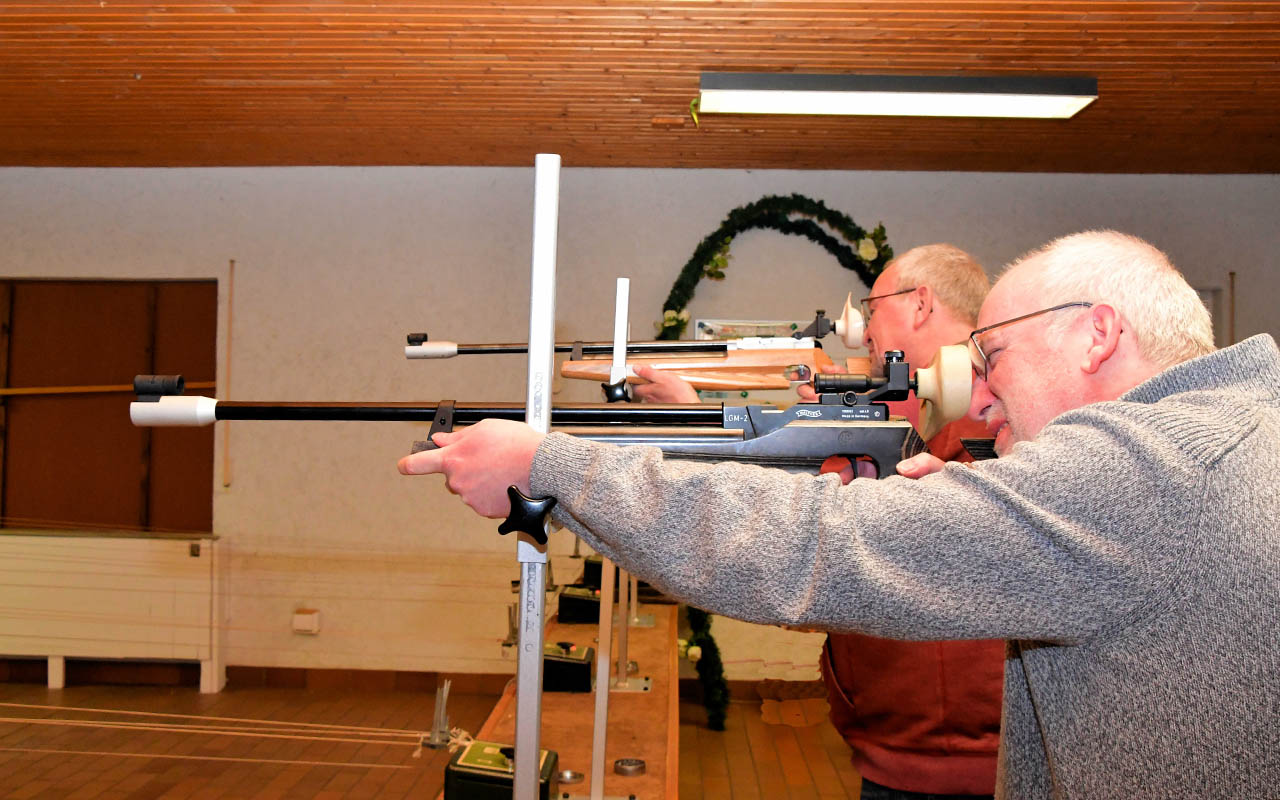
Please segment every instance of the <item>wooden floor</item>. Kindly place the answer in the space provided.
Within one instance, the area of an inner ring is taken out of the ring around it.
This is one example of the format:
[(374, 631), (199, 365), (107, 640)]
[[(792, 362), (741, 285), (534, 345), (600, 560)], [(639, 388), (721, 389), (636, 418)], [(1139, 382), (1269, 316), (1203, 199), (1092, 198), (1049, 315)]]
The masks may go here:
[(828, 719), (808, 712), (806, 725), (800, 714), (788, 715), (784, 709), (782, 718), (792, 717), (789, 723), (769, 724), (761, 713), (761, 700), (730, 702), (723, 733), (705, 728), (705, 713), (699, 705), (681, 701), (679, 800), (757, 799), (761, 800), (859, 798), (860, 778), (850, 761), (850, 750)]
[[(359, 800), (363, 798), (434, 798), (441, 792), (447, 751), (417, 750), (415, 733), (430, 729), (435, 696), (428, 692), (359, 692), (346, 690), (230, 689), (216, 695), (201, 695), (191, 688), (90, 686), (51, 691), (39, 685), (0, 683), (0, 796), (8, 800), (151, 800), (155, 798), (194, 800)], [(760, 798), (857, 798), (859, 777), (849, 764), (849, 750), (830, 724), (766, 724), (759, 700), (731, 702), (724, 733), (705, 729), (705, 713), (697, 703), (681, 702), (680, 755), (680, 797), (684, 800)], [(449, 695), (451, 724), (477, 731), (498, 697), (462, 694)]]

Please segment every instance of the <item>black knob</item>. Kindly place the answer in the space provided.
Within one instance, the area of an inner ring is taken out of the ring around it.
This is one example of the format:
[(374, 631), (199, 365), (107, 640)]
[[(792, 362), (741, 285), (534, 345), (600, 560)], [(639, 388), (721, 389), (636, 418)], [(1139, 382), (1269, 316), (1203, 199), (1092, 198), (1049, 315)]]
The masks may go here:
[(904, 352), (900, 350), (889, 350), (884, 352), (884, 358), (886, 363), (891, 363), (902, 362), (904, 359)]
[(615, 383), (602, 383), (601, 386), (606, 403), (625, 402), (631, 402), (632, 398), (625, 378), (624, 378)]
[(498, 532), (503, 535), (516, 531), (526, 533), (543, 546), (547, 543), (544, 519), (556, 502), (555, 497), (531, 498), (523, 494), (515, 485), (508, 487), (507, 493), (511, 503), (511, 510), (506, 520), (499, 525)]

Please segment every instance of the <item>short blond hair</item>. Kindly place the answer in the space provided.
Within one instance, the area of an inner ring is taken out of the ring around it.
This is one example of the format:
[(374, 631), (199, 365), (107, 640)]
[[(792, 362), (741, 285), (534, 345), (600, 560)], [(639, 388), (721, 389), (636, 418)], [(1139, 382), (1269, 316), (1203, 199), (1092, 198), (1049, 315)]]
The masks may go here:
[[(1162, 369), (1211, 352), (1215, 349), (1210, 313), (1196, 292), (1163, 252), (1140, 238), (1111, 230), (1095, 230), (1064, 236), (1016, 260), (1006, 268), (1004, 275), (1020, 269), (1034, 269), (1030, 279), (1041, 292), (1038, 302), (1044, 306), (1080, 301), (1111, 304), (1134, 332), (1141, 355)], [(1049, 335), (1059, 335), (1070, 319), (1051, 322)]]
[(990, 281), (983, 267), (968, 253), (952, 245), (943, 243), (915, 247), (893, 260), (890, 265), (897, 268), (897, 290), (926, 286), (930, 287), (939, 302), (970, 325), (975, 326), (979, 310), (990, 288)]

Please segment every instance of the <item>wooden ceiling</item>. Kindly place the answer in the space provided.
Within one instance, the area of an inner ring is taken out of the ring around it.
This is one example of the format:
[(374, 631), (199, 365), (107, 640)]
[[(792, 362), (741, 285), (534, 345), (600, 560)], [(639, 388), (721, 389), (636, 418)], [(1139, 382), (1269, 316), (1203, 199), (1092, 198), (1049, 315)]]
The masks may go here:
[[(0, 3), (0, 165), (82, 166), (436, 165), (530, 165), (536, 152), (559, 152), (568, 166), (1212, 173), (1280, 173), (1280, 2), (1079, 2), (764, 0), (559, 0), (418, 2), (175, 0), (165, 3), (119, 0), (6, 2)], [(703, 71), (1091, 76), (1098, 79), (1100, 99), (1071, 121), (703, 115), (696, 126), (688, 110)]]

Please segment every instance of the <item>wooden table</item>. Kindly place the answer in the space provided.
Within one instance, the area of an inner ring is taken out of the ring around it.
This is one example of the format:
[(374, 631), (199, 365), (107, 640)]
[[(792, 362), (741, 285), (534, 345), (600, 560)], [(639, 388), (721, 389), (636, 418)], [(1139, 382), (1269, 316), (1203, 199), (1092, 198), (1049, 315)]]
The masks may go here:
[[(651, 680), (650, 692), (612, 692), (609, 698), (604, 787), (604, 795), (626, 798), (634, 794), (637, 800), (676, 800), (678, 792), (678, 740), (677, 605), (641, 604), (638, 615), (653, 614), (653, 628), (631, 628), (628, 640), (628, 656), (641, 668), (632, 681), (648, 676)], [(560, 770), (569, 769), (584, 773), (584, 782), (560, 787), (561, 794), (589, 797), (594, 709), (594, 693), (543, 692), (542, 699), (541, 748), (558, 752)], [(509, 684), (482, 728), (475, 735), (475, 739), (507, 743), (515, 741), (515, 681)], [(563, 624), (554, 618), (547, 623), (546, 641), (572, 641), (579, 647), (594, 646), (598, 630), (595, 624)], [(620, 758), (641, 758), (647, 763), (645, 775), (624, 776), (613, 773), (613, 762)]]

